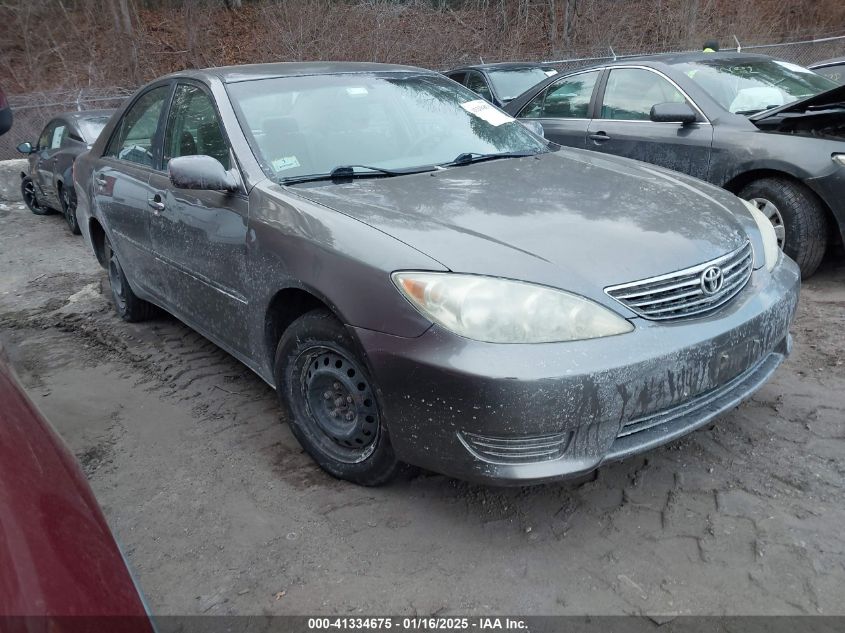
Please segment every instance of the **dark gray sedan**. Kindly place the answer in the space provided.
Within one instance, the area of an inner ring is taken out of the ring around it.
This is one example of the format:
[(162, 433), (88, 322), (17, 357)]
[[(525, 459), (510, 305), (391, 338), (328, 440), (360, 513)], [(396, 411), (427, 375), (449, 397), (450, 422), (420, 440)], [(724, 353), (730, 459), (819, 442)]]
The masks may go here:
[(799, 270), (777, 247), (776, 234), (764, 214), (726, 191), (675, 173), (625, 159), (568, 149), (552, 151), (548, 143), (467, 89), (431, 71), (389, 65), (296, 63), (210, 69), (169, 75), (142, 88), (110, 123), (92, 149), (78, 159), (75, 176), (83, 235), (108, 273), (116, 311), (127, 321), (147, 319), (157, 304), (238, 358), (276, 389), (293, 433), (319, 464), (334, 476), (369, 485), (387, 482), (406, 462), (458, 477), (499, 483), (544, 481), (583, 473), (611, 460), (655, 447), (699, 427), (748, 396), (768, 378), (791, 349), (789, 330), (799, 294)]
[(509, 103), (505, 110), (519, 118), (542, 123), (547, 138), (564, 145), (638, 159), (707, 180), (753, 202), (770, 218), (777, 232), (780, 245), (798, 263), (805, 278), (813, 273), (820, 263), (829, 243), (841, 241), (845, 230), (845, 89), (805, 68), (765, 56), (726, 52), (663, 55), (621, 60), (547, 80)]
[(80, 234), (76, 213), (76, 195), (72, 180), (72, 167), (77, 156), (90, 148), (115, 110), (92, 110), (65, 113), (50, 120), (44, 128), (35, 145), (29, 142), (20, 143), (16, 149), (29, 158), (29, 173), (21, 172), (21, 192), (25, 203), (34, 214), (43, 215), (60, 209), (72, 233)]

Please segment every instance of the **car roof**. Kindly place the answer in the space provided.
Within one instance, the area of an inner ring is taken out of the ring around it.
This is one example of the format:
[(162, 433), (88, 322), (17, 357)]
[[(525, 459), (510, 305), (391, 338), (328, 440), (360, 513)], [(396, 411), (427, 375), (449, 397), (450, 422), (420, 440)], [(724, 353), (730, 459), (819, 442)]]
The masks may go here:
[(609, 63), (595, 64), (599, 66), (610, 66), (635, 62), (639, 63), (671, 65), (716, 60), (734, 61), (741, 62), (755, 60), (761, 61), (773, 59), (769, 56), (758, 54), (737, 52), (735, 51), (711, 52), (695, 51), (697, 52), (673, 53), (668, 53), (638, 56), (620, 58)]
[(820, 61), (812, 64), (807, 67), (812, 69), (821, 68), (826, 66), (833, 65), (845, 64), (845, 57), (839, 57)]
[(218, 67), (195, 70), (186, 70), (169, 75), (165, 78), (182, 77), (201, 79), (215, 78), (225, 83), (233, 83), (263, 79), (300, 76), (346, 74), (355, 73), (367, 74), (380, 73), (417, 73), (436, 74), (432, 71), (412, 66), (363, 62), (278, 62)]
[(542, 62), (500, 62), (496, 63), (484, 63), (457, 67), (443, 72), (448, 72), (472, 70), (512, 70), (528, 68), (543, 68), (550, 67), (550, 64)]

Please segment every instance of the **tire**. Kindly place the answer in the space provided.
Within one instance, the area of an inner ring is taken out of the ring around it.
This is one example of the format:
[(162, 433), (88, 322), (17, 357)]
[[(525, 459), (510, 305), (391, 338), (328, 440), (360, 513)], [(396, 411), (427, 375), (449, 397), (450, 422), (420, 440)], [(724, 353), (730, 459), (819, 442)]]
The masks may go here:
[(829, 233), (826, 211), (822, 203), (812, 191), (802, 184), (784, 178), (770, 177), (751, 182), (740, 191), (739, 196), (752, 202), (772, 220), (784, 252), (798, 264), (803, 278), (809, 278), (819, 266), (826, 251)]
[(71, 186), (64, 186), (60, 186), (59, 195), (63, 214), (67, 222), (71, 233), (80, 236), (81, 232), (76, 215), (76, 197), (74, 188)]
[(300, 443), (322, 469), (334, 477), (365, 486), (383, 485), (395, 477), (405, 466), (396, 458), (378, 403), (376, 389), (345, 328), (329, 311), (321, 309), (306, 313), (291, 324), (283, 334), (276, 351), (274, 369), (278, 397), (287, 414), (291, 430)]
[(36, 215), (47, 215), (51, 213), (52, 210), (38, 202), (35, 184), (31, 177), (27, 176), (21, 180), (21, 194), (24, 202), (31, 212)]
[(118, 314), (122, 319), (128, 322), (137, 322), (149, 319), (153, 314), (155, 309), (153, 305), (136, 296), (129, 285), (125, 274), (107, 237), (104, 237), (104, 256), (107, 267), (113, 303)]

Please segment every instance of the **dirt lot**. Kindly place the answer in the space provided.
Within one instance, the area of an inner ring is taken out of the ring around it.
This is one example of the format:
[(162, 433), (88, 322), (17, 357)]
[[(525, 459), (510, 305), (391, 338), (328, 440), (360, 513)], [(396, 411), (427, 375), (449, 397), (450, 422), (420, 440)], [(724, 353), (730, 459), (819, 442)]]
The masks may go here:
[(124, 324), (111, 311), (104, 274), (79, 238), (70, 235), (61, 216), (35, 217), (15, 200), (0, 201), (0, 338), (29, 393), (77, 454), (156, 614), (479, 613), (531, 614), (636, 613), (661, 614), (842, 614), (845, 578), (845, 261), (832, 257), (804, 289), (795, 331), (795, 354), (753, 399), (719, 420), (716, 425), (642, 457), (601, 469), (590, 481), (519, 489), (485, 488), (426, 473), (382, 489), (362, 489), (325, 476), (300, 449), (277, 410), (274, 393), (234, 359), (174, 319), (164, 316), (145, 324)]

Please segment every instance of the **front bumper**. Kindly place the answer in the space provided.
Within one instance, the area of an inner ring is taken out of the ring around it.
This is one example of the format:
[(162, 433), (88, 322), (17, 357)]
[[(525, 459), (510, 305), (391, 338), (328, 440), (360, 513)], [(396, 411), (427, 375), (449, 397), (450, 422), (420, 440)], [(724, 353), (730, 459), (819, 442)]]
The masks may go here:
[(634, 332), (614, 337), (565, 343), (500, 345), (467, 340), (435, 326), (412, 340), (357, 328), (355, 332), (366, 354), (379, 394), (394, 449), (401, 460), (458, 478), (502, 484), (533, 483), (583, 474), (606, 462), (647, 450), (694, 430), (756, 391), (790, 352), (791, 340), (788, 332), (798, 301), (800, 274), (794, 262), (784, 257), (772, 274), (756, 270), (747, 286), (728, 304), (709, 316), (667, 324), (636, 319)]

